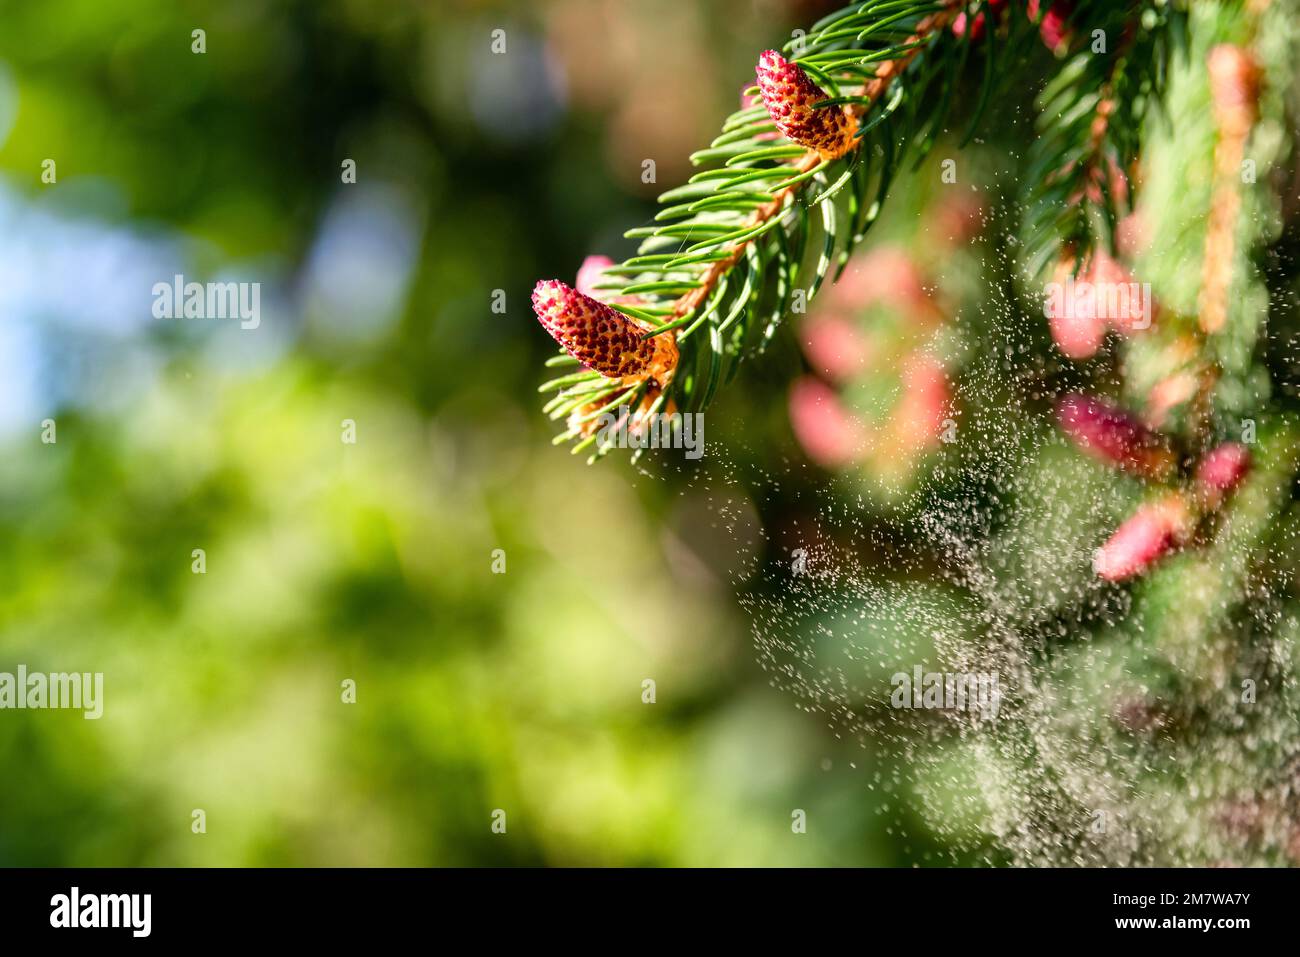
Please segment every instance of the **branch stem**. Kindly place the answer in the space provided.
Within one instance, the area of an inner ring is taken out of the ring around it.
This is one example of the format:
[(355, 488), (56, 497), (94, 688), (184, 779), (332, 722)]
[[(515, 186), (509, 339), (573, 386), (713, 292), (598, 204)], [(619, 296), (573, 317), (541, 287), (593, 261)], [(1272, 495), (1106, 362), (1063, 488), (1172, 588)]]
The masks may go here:
[[(894, 79), (899, 77), (933, 35), (949, 26), (961, 10), (961, 5), (951, 0), (945, 9), (920, 19), (903, 55), (879, 65), (874, 76), (854, 96), (858, 99), (848, 107), (858, 120), (882, 96)], [(764, 224), (784, 210), (787, 200), (803, 189), (812, 179), (805, 175), (815, 169), (824, 160), (817, 150), (809, 150), (788, 164), (791, 181), (784, 188), (774, 191), (772, 199), (757, 208), (747, 221), (744, 229), (748, 231)], [(758, 239), (756, 234), (731, 246), (727, 256), (712, 263), (699, 279), (700, 286), (687, 292), (674, 302), (670, 320), (692, 313), (709, 297), (720, 279), (740, 262), (751, 242)], [(845, 155), (859, 148), (862, 139), (857, 137)]]

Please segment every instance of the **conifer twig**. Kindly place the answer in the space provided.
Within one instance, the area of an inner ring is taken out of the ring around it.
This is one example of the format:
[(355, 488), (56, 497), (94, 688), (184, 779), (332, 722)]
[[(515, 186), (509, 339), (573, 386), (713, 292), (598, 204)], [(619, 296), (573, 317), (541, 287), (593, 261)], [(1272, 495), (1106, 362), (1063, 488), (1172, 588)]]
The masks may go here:
[[(960, 0), (944, 0), (947, 8), (922, 19), (904, 45), (908, 48), (899, 57), (882, 62), (871, 79), (862, 85), (848, 109), (857, 121), (884, 93), (893, 79), (898, 78), (920, 52), (929, 34), (949, 27), (961, 10)], [(671, 310), (675, 319), (692, 312), (711, 294), (721, 276), (734, 268), (744, 255), (746, 248), (752, 240), (743, 240), (732, 247), (729, 257), (712, 263), (700, 280), (701, 286), (682, 295)], [(784, 209), (787, 199), (796, 195), (812, 180), (805, 178), (780, 189), (771, 201), (759, 207), (747, 222), (747, 227), (758, 227)], [(822, 162), (822, 156), (816, 149), (810, 149), (790, 164), (792, 174), (797, 175), (810, 172)], [(861, 139), (855, 139), (852, 150), (859, 149)]]

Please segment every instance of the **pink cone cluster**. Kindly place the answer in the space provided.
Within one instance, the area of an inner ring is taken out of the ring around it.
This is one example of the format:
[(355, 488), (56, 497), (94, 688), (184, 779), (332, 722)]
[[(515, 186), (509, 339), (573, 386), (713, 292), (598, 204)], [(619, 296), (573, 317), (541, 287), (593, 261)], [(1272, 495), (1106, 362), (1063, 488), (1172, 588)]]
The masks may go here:
[(1069, 358), (1079, 360), (1090, 358), (1099, 350), (1109, 329), (1123, 335), (1129, 335), (1154, 323), (1154, 316), (1143, 313), (1142, 287), (1124, 266), (1100, 249), (1089, 254), (1074, 277), (1074, 258), (1066, 257), (1058, 263), (1051, 281), (1058, 286), (1064, 286), (1071, 278), (1076, 284), (1087, 283), (1102, 294), (1123, 287), (1125, 291), (1119, 302), (1122, 308), (1115, 316), (1100, 308), (1061, 308), (1061, 303), (1049, 302), (1047, 307), (1049, 328), (1059, 350)]
[(605, 274), (606, 269), (615, 265), (614, 261), (609, 257), (601, 254), (595, 254), (586, 256), (577, 273), (575, 287), (579, 293), (609, 304), (616, 305), (625, 304), (634, 306), (644, 301), (641, 297), (635, 295), (629, 296), (616, 296), (606, 289), (599, 288), (608, 278)]
[(797, 381), (792, 388), (789, 401), (789, 414), (793, 431), (808, 457), (825, 468), (836, 469), (848, 465), (861, 456), (866, 439), (866, 432), (862, 422), (845, 409), (834, 389), (812, 376), (805, 376)]
[[(534, 310), (541, 324), (564, 349), (586, 367), (609, 378), (620, 379), (629, 384), (646, 383), (638, 407), (626, 412), (629, 431), (637, 432), (644, 427), (649, 412), (671, 383), (679, 357), (673, 332), (664, 333), (647, 340), (642, 337), (648, 327), (600, 300), (608, 297), (610, 302), (636, 304), (638, 297), (611, 297), (596, 288), (604, 279), (604, 270), (614, 263), (604, 255), (586, 256), (577, 274), (575, 289), (557, 280), (538, 281), (532, 297)], [(583, 436), (592, 434), (599, 425), (590, 415), (600, 410), (606, 398), (577, 407), (570, 416), (568, 426)], [(665, 415), (676, 411), (671, 397), (659, 407)]]
[(1040, 36), (1045, 44), (1058, 55), (1068, 47), (1073, 38), (1073, 31), (1070, 24), (1070, 19), (1074, 11), (1072, 0), (1054, 0), (1040, 18), (1041, 0), (1029, 0), (1027, 7), (1028, 18), (1039, 25)]
[(1161, 436), (1149, 429), (1125, 411), (1094, 398), (1079, 394), (1069, 394), (1058, 403), (1058, 417), (1062, 430), (1081, 449), (1101, 461), (1146, 479), (1162, 481), (1170, 477), (1175, 465), (1173, 453)]
[(814, 108), (813, 104), (828, 98), (828, 94), (819, 87), (801, 67), (787, 60), (776, 51), (768, 50), (760, 56), (756, 70), (758, 86), (764, 104), (772, 120), (783, 135), (794, 142), (818, 152), (823, 159), (834, 160), (854, 149), (856, 125), (851, 113), (841, 105)]
[[(798, 380), (789, 396), (789, 414), (793, 433), (810, 459), (831, 470), (860, 466), (877, 477), (896, 479), (908, 473), (922, 454), (939, 445), (953, 401), (946, 368), (925, 346), (944, 319), (944, 310), (928, 289), (921, 267), (901, 246), (881, 245), (856, 258), (840, 281), (826, 289), (815, 310), (798, 327), (804, 352), (815, 373)], [(846, 404), (836, 387), (853, 385), (869, 377), (896, 380), (898, 390), (890, 402), (888, 414), (877, 419), (864, 418)], [(903, 323), (861, 321), (865, 309)]]
[[(1198, 462), (1189, 483), (1182, 489), (1167, 491), (1140, 506), (1094, 554), (1093, 569), (1103, 579), (1119, 582), (1149, 570), (1156, 562), (1187, 544), (1204, 518), (1219, 508), (1248, 474), (1252, 461), (1248, 450), (1236, 442), (1225, 442), (1208, 451)], [(1094, 398), (1075, 394), (1064, 397), (1057, 407), (1062, 430), (1084, 451), (1102, 461), (1154, 482), (1168, 482), (1176, 464), (1165, 440), (1124, 411)]]
[(610, 257), (598, 254), (586, 256), (576, 275), (575, 287), (579, 293), (597, 299), (603, 300), (607, 298), (603, 291), (595, 288), (605, 280), (604, 269), (615, 265)]
[(1180, 547), (1192, 531), (1192, 515), (1180, 496), (1171, 495), (1157, 501), (1141, 505), (1134, 514), (1124, 521), (1094, 556), (1093, 569), (1101, 578), (1111, 581), (1122, 581), (1143, 572), (1161, 558)]
[(904, 318), (910, 331), (922, 334), (934, 329), (943, 319), (943, 311), (927, 290), (924, 276), (916, 263), (901, 246), (881, 245), (856, 256), (841, 279), (822, 293), (818, 308), (798, 328), (805, 354), (816, 372), (832, 382), (845, 383), (891, 361), (886, 345), (854, 319), (865, 309), (879, 308)]
[(1194, 480), (1194, 489), (1208, 508), (1217, 508), (1230, 493), (1236, 488), (1249, 472), (1251, 461), (1250, 453), (1242, 444), (1227, 441), (1206, 454), (1197, 465)]
[(542, 325), (565, 350), (585, 366), (607, 377), (618, 378), (640, 375), (648, 369), (655, 355), (655, 342), (642, 339), (640, 329), (626, 316), (607, 305), (556, 280), (538, 281), (532, 296), (533, 309)]
[(982, 38), (986, 23), (986, 11), (992, 15), (995, 20), (1000, 20), (1005, 12), (1008, 0), (989, 0), (981, 5), (981, 9), (972, 18), (965, 9), (957, 15), (951, 26), (953, 34), (959, 37), (966, 36), (968, 29), (971, 41), (977, 41)]
[(946, 371), (942, 365), (928, 356), (917, 354), (905, 360), (899, 378), (899, 394), (886, 423), (872, 425), (848, 410), (835, 389), (813, 376), (804, 376), (792, 387), (789, 403), (791, 425), (797, 439), (809, 458), (828, 469), (839, 469), (855, 464), (867, 464), (875, 473), (894, 473), (911, 468), (916, 457), (925, 450), (938, 444), (943, 422), (952, 401)]

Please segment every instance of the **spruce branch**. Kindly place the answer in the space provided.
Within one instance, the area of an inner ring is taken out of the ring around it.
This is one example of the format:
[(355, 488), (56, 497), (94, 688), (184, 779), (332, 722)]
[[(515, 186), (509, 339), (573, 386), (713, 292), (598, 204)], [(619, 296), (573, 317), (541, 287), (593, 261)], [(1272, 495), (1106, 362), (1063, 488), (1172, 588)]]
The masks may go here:
[[(936, 141), (972, 52), (986, 60), (972, 131), (991, 98), (1003, 45), (1026, 31), (997, 25), (1006, 4), (981, 0), (871, 0), (834, 13), (815, 24), (805, 37), (760, 57), (756, 85), (745, 92), (745, 104), (724, 123), (720, 137), (690, 158), (703, 169), (684, 185), (663, 194), (655, 224), (631, 229), (626, 236), (643, 240), (635, 257), (603, 269), (603, 279), (576, 294), (605, 302), (648, 339), (664, 339), (675, 345), (673, 367), (651, 375), (608, 376), (572, 349), (547, 365), (587, 368), (545, 383), (541, 391), (562, 390), (545, 406), (553, 419), (567, 418), (569, 428), (556, 441), (576, 440), (574, 452), (591, 449), (593, 459), (605, 454), (592, 423), (614, 409), (637, 407), (640, 414), (676, 406), (688, 412), (704, 409), (746, 356), (766, 347), (798, 295), (810, 302), (835, 263), (838, 275), (875, 220), (892, 179), (910, 149), (923, 155)], [(599, 314), (581, 299), (569, 299), (576, 306), (566, 328)], [(805, 268), (805, 254), (818, 227), (823, 244), (809, 275)], [(553, 313), (543, 323), (552, 331), (558, 327)]]
[(1094, 4), (1077, 7), (1067, 18), (1059, 1), (1043, 14), (1039, 24), (1044, 43), (1069, 58), (1039, 96), (1038, 137), (1030, 151), (1023, 198), (1026, 275), (1036, 278), (1054, 263), (1065, 263), (1077, 272), (1095, 250), (1114, 255), (1116, 223), (1132, 208), (1130, 173), (1138, 157), (1142, 126), (1153, 109), (1160, 105), (1169, 58), (1183, 46), (1187, 15), (1164, 0), (1144, 0), (1136, 4)]

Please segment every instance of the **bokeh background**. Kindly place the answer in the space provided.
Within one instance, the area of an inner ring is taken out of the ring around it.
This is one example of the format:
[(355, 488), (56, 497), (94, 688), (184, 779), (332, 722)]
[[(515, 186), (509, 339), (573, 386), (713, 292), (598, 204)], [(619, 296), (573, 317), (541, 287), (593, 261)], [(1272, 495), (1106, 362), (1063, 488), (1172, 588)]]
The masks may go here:
[[(1216, 135), (1203, 63), (1213, 43), (1246, 41), (1240, 13), (1197, 4), (1188, 56), (1170, 66), (1169, 119), (1148, 131), (1122, 250), (1180, 319), (1077, 364), (1060, 356), (1040, 308), (1016, 283), (1019, 169), (1033, 135), (1033, 96), (1060, 63), (1036, 41), (975, 142), (957, 153), (957, 120), (922, 167), (898, 181), (877, 227), (846, 273), (708, 408), (703, 461), (612, 454), (594, 467), (554, 445), (538, 391), (556, 347), (534, 320), (528, 297), (537, 278), (572, 279), (586, 255), (629, 256), (624, 230), (653, 220), (656, 195), (683, 182), (752, 77), (755, 56), (839, 5), (835, 0), (549, 0), (539, 3), (450, 0), (0, 0), (0, 670), (104, 672), (105, 713), (0, 710), (0, 865), (869, 865), (1294, 862), (1295, 662), (1300, 661), (1300, 511), (1296, 504), (1297, 210), (1250, 193), (1242, 219), (1269, 261), (1244, 269), (1222, 368), (1220, 425), (1259, 418), (1256, 470), (1211, 547), (1189, 549), (1129, 588), (1097, 581), (1090, 556), (1149, 490), (1062, 441), (1052, 411), (1064, 391), (1114, 394), (1133, 405), (1168, 375), (1169, 335), (1194, 318)], [(886, 711), (890, 672), (980, 656), (999, 640), (1019, 656), (1038, 696), (994, 733)], [(1294, 115), (1293, 30), (1271, 25), (1259, 43), (1273, 81), (1252, 148), (1264, 182), (1297, 182), (1282, 115)], [(261, 323), (154, 319), (152, 287), (174, 277), (261, 283)], [(796, 549), (843, 559), (830, 578), (791, 584)], [(1261, 708), (1240, 710), (1230, 688), (1243, 674), (1259, 680)], [(1124, 823), (1099, 838), (1087, 829), (1099, 809)], [(955, 118), (969, 117), (978, 82), (956, 93)], [(957, 155), (958, 183), (944, 184), (941, 162)]]
[[(532, 318), (527, 295), (539, 276), (571, 277), (586, 253), (627, 254), (622, 231), (651, 217), (654, 196), (690, 174), (686, 158), (735, 106), (756, 55), (834, 4), (774, 0), (500, 3), (332, 0), (187, 2), (171, 0), (1, 0), (0, 36), (0, 669), (104, 671), (105, 717), (58, 711), (0, 713), (0, 865), (907, 864), (951, 859), (892, 782), (896, 759), (839, 735), (772, 683), (757, 661), (735, 591), (736, 532), (719, 526), (715, 478), (682, 467), (648, 479), (619, 460), (591, 468), (552, 444), (535, 390), (553, 347)], [(804, 361), (791, 339), (716, 408), (706, 437), (761, 466), (808, 462), (787, 416), (788, 385)], [(179, 272), (192, 281), (260, 281), (262, 325), (153, 319), (151, 287)], [(799, 508), (753, 504), (743, 486), (724, 492), (753, 527), (777, 528)], [(489, 52), (494, 29), (506, 30), (508, 56)], [(808, 813), (807, 834), (791, 832), (794, 808)], [(356, 704), (340, 702), (342, 680), (357, 682)], [(641, 182), (645, 158), (657, 161), (657, 185)], [(508, 812), (505, 836), (489, 828), (496, 808)], [(207, 833), (191, 833), (192, 810), (206, 811)], [(493, 549), (505, 549), (507, 573), (491, 573)], [(642, 703), (643, 679), (657, 681), (656, 704)], [(341, 442), (342, 420), (356, 422), (357, 443)], [(205, 549), (206, 574), (192, 573), (193, 549)], [(192, 30), (205, 30), (206, 54), (192, 53)], [(43, 420), (55, 419), (57, 442), (41, 442)], [(342, 183), (343, 160), (356, 161), (356, 184)], [(44, 160), (55, 160), (56, 183), (41, 182)], [(505, 314), (490, 311), (496, 289), (506, 291)]]

